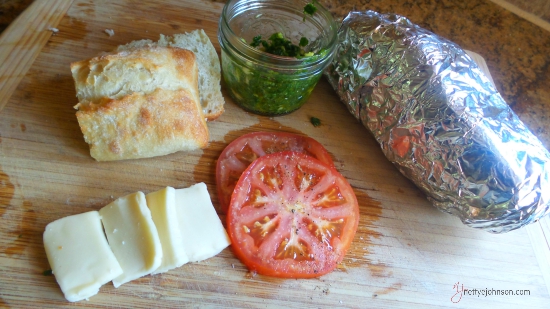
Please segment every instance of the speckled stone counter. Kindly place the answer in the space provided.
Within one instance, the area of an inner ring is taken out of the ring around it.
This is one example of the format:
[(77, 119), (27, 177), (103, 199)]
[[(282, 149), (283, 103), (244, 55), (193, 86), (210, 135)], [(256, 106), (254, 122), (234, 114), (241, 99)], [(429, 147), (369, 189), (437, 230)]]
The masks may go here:
[(352, 10), (372, 10), (382, 13), (394, 13), (408, 17), (413, 22), (439, 35), (447, 38), (464, 48), (478, 53), (485, 58), (492, 76), (500, 93), (511, 107), (548, 149), (550, 149), (550, 129), (548, 125), (550, 121), (550, 33), (487, 0), (355, 0), (321, 0), (320, 2), (332, 11), (340, 19)]
[[(546, 148), (550, 149), (550, 129), (547, 124), (550, 120), (550, 32), (543, 29), (519, 17), (488, 0), (320, 0), (339, 20), (352, 10), (373, 10), (383, 13), (394, 13), (408, 17), (413, 22), (455, 42), (463, 48), (476, 52), (485, 58), (497, 87), (506, 101), (531, 130), (542, 140)], [(11, 1), (0, 1), (0, 31), (25, 7), (33, 0), (13, 0)], [(225, 0), (216, 0), (221, 3)]]

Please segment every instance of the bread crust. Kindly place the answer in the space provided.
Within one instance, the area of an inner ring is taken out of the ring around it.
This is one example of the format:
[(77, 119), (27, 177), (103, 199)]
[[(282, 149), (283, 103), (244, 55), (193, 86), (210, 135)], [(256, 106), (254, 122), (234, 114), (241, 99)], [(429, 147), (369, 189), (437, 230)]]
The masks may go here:
[(175, 47), (168, 47), (151, 46), (106, 54), (86, 60), (71, 63), (71, 69), (79, 101), (95, 101), (106, 97), (116, 99), (137, 92), (151, 93), (158, 88), (170, 90), (187, 89), (199, 96), (198, 89), (198, 68), (195, 54), (191, 51)]
[(193, 150), (205, 147), (208, 143), (209, 134), (205, 119), (202, 115), (201, 110), (197, 108), (197, 100), (186, 90), (168, 90), (158, 89), (149, 95), (138, 92), (126, 96), (121, 99), (102, 99), (98, 103), (80, 104), (76, 115), (85, 140), (90, 146), (90, 155), (98, 161), (105, 161), (144, 158), (164, 155), (184, 150)]

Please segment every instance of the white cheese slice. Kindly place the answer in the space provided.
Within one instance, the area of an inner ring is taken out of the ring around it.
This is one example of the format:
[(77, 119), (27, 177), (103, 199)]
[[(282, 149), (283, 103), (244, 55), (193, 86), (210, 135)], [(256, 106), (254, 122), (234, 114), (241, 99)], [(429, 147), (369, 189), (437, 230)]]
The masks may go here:
[(53, 273), (66, 299), (71, 302), (87, 299), (97, 293), (102, 285), (121, 275), (123, 271), (109, 246), (102, 227), (99, 213), (94, 211), (65, 217), (52, 222), (47, 225), (43, 236), (45, 251)]
[(152, 219), (151, 214), (146, 204), (145, 195), (141, 192), (138, 192), (119, 198), (101, 209), (99, 212), (101, 216), (109, 244), (123, 270), (121, 275), (113, 279), (114, 286), (118, 287), (123, 284), (151, 273), (160, 266), (162, 259), (162, 249), (158, 233)]
[(180, 189), (176, 189), (176, 210), (180, 228), (183, 238), (183, 243), (186, 254), (191, 262), (197, 262), (214, 256), (220, 252), (230, 244), (230, 240), (215, 210), (211, 201), (210, 196), (204, 183), (198, 183), (188, 188)]
[(147, 194), (146, 197), (147, 205), (151, 212), (152, 218), (157, 229), (162, 248), (163, 254), (161, 265), (151, 274), (158, 274), (181, 266), (189, 261), (182, 244), (183, 240), (178, 223), (175, 200), (175, 189), (171, 187), (167, 187), (161, 190)]

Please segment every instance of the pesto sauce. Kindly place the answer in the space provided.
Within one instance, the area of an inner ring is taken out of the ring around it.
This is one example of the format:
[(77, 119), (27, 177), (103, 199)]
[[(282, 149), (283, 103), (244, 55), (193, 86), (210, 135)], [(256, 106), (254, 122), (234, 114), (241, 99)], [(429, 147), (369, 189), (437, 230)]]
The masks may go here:
[[(243, 109), (260, 115), (274, 116), (287, 114), (296, 110), (302, 106), (308, 98), (322, 75), (322, 70), (312, 74), (307, 74), (307, 69), (301, 69), (290, 74), (283, 70), (279, 71), (267, 69), (250, 62), (238, 62), (242, 60), (233, 59), (222, 51), (222, 68), (224, 79), (229, 88), (230, 94)], [(297, 45), (294, 44), (281, 33), (277, 32), (272, 34), (266, 41), (259, 35), (254, 37), (250, 43), (251, 46), (267, 53), (285, 57), (303, 59), (303, 64), (306, 65), (326, 56), (327, 52), (324, 48), (316, 53), (308, 52), (304, 49), (309, 43), (308, 38), (302, 37)], [(313, 0), (304, 7), (304, 22), (307, 15), (312, 16), (317, 10), (316, 4), (318, 0)]]
[[(231, 95), (240, 105), (244, 109), (258, 114), (270, 116), (283, 115), (296, 110), (302, 106), (310, 95), (322, 75), (322, 71), (316, 72), (315, 74), (304, 77), (300, 77), (305, 71), (305, 69), (292, 74), (266, 69), (250, 63), (247, 65), (237, 63), (230, 58), (224, 53), (222, 53), (222, 69), (224, 73), (224, 79), (228, 86)], [(303, 59), (305, 63), (314, 61), (325, 56), (327, 51), (323, 50), (315, 55)]]

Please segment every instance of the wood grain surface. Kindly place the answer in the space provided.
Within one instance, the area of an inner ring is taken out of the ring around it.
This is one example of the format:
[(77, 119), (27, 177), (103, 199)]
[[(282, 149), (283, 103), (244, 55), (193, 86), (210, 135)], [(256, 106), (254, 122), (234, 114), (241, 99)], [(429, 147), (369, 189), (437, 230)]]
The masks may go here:
[[(24, 13), (21, 27), (10, 27), (0, 38), (1, 79), (0, 100), (0, 167), (0, 308), (178, 308), (182, 307), (205, 308), (237, 307), (242, 308), (421, 308), (547, 308), (550, 301), (548, 289), (548, 247), (544, 235), (550, 233), (547, 221), (500, 236), (466, 227), (457, 219), (434, 208), (411, 182), (404, 178), (384, 156), (376, 142), (339, 101), (335, 93), (325, 80), (321, 81), (304, 107), (292, 114), (276, 118), (262, 117), (245, 112), (234, 104), (225, 91), (226, 111), (217, 121), (209, 123), (211, 136), (209, 146), (204, 150), (177, 153), (157, 158), (111, 162), (97, 162), (92, 159), (77, 122), (73, 107), (77, 102), (69, 65), (73, 61), (84, 59), (136, 39), (158, 39), (159, 34), (173, 34), (203, 28), (219, 51), (216, 28), (223, 3), (208, 1), (177, 0), (167, 1), (114, 1), (52, 0), (44, 7), (38, 0)], [(140, 190), (146, 193), (168, 186), (186, 187), (198, 182), (206, 182), (216, 208), (218, 204), (215, 194), (215, 165), (217, 157), (228, 143), (245, 133), (262, 130), (292, 132), (311, 136), (324, 145), (333, 157), (337, 168), (350, 182), (359, 200), (361, 217), (358, 231), (347, 256), (334, 272), (316, 279), (298, 280), (280, 279), (251, 274), (228, 248), (215, 257), (199, 263), (191, 263), (163, 274), (140, 278), (116, 289), (109, 283), (88, 301), (69, 303), (65, 300), (53, 276), (44, 276), (43, 271), (50, 268), (42, 245), (42, 234), (47, 223), (62, 217), (99, 209), (118, 197)], [(462, 289), (493, 291), (526, 291), (527, 295), (497, 295), (481, 296), (461, 294)], [(322, 120), (321, 127), (313, 127), (308, 120), (312, 115)], [(115, 36), (109, 36), (104, 29), (114, 29)], [(48, 27), (60, 29), (57, 33), (49, 32)], [(12, 43), (6, 52), (6, 40)]]

